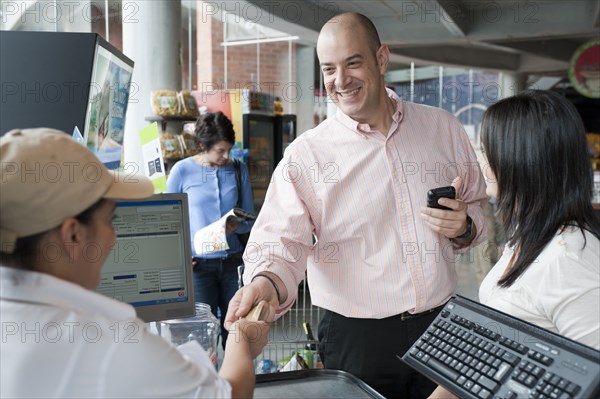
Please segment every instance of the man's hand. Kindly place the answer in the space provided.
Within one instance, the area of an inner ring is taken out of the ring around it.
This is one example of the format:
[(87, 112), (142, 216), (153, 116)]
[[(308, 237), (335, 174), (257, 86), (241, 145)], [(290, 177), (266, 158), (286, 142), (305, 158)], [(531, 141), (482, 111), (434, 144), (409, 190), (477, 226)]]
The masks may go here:
[[(451, 239), (460, 236), (466, 232), (467, 228), (467, 211), (468, 207), (466, 203), (459, 199), (439, 198), (438, 203), (451, 209), (452, 210), (445, 210), (433, 208), (423, 208), (420, 215), (428, 226), (435, 231)], [(462, 183), (462, 178), (456, 177), (452, 183), (458, 194)]]
[(273, 321), (275, 317), (275, 312), (279, 305), (277, 294), (271, 282), (267, 278), (256, 277), (250, 284), (245, 286), (238, 290), (229, 303), (228, 310), (224, 323), (226, 329), (230, 330), (232, 324), (248, 314), (252, 308), (262, 300), (266, 301), (269, 305), (269, 311), (265, 319), (269, 322)]

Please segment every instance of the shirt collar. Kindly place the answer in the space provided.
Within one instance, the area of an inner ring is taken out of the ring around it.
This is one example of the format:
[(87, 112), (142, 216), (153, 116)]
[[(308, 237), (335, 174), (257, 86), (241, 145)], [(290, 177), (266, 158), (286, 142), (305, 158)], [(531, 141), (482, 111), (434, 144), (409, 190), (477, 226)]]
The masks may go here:
[(98, 314), (111, 319), (122, 320), (136, 317), (135, 309), (131, 306), (100, 294), (75, 284), (44, 273), (22, 270), (4, 266), (0, 266), (0, 299), (41, 304), (64, 308), (91, 315)]
[[(366, 138), (374, 133), (369, 124), (362, 124), (353, 119), (338, 108), (334, 118), (354, 132)], [(386, 88), (387, 95), (393, 102), (395, 106), (395, 110), (392, 119), (391, 131), (392, 135), (397, 129), (396, 128), (402, 119), (403, 111), (403, 101), (393, 90)], [(387, 131), (386, 137), (390, 134)]]

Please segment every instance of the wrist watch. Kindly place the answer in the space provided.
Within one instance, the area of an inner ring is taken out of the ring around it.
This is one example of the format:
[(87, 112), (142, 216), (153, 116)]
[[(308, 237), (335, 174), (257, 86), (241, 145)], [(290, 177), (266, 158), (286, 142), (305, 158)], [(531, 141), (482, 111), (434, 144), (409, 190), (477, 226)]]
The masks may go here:
[(467, 227), (466, 232), (460, 235), (453, 238), (455, 239), (466, 239), (470, 237), (472, 233), (473, 227), (473, 222), (472, 218), (468, 215), (466, 221), (467, 223)]

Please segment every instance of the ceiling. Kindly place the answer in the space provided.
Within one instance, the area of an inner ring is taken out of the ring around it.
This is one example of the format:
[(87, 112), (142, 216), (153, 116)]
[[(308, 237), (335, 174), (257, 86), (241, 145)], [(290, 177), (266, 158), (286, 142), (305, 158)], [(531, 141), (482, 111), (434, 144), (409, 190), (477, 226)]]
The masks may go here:
[[(600, 39), (600, 0), (347, 0), (228, 0), (212, 1), (181, 0), (184, 16), (192, 9), (203, 7), (212, 15), (216, 9), (218, 14), (236, 15), (241, 18), (235, 21), (243, 35), (244, 19), (264, 26), (299, 38), (299, 44), (315, 46), (320, 28), (328, 19), (341, 12), (352, 11), (363, 13), (373, 21), (379, 32), (382, 41), (390, 47), (391, 53), (390, 71), (406, 69), (413, 62), (418, 66), (443, 65), (507, 71), (532, 75), (566, 77), (570, 59), (579, 46), (593, 38)], [(28, 29), (19, 25), (20, 15), (6, 12), (0, 25), (4, 29)], [(24, 0), (20, 2), (23, 11), (39, 2), (50, 3), (55, 0)], [(106, 5), (104, 0), (87, 0), (100, 10)], [(0, 0), (2, 10), (16, 2)], [(108, 0), (116, 8), (122, 0)], [(39, 25), (35, 30), (44, 30)]]
[[(247, 0), (228, 10), (253, 19), (257, 22), (299, 37), (302, 44), (315, 45), (319, 30), (326, 20), (338, 13), (348, 11), (356, 11), (368, 16), (378, 29), (381, 40), (389, 46), (392, 54), (391, 69), (403, 69), (413, 61), (417, 65), (446, 65), (508, 71), (518, 73), (565, 76), (572, 55), (580, 45), (591, 39), (600, 38), (600, 0), (420, 0), (416, 1), (396, 0), (276, 0)], [(258, 7), (263, 12), (257, 13)]]

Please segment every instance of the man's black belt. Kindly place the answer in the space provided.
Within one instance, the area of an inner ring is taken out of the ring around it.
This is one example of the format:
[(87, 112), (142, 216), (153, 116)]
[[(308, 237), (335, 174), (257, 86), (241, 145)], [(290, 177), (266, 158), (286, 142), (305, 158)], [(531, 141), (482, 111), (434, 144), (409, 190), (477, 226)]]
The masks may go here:
[(424, 311), (420, 313), (410, 313), (407, 311), (400, 314), (401, 321), (417, 318), (436, 312), (441, 311), (445, 305), (445, 303), (435, 308)]

